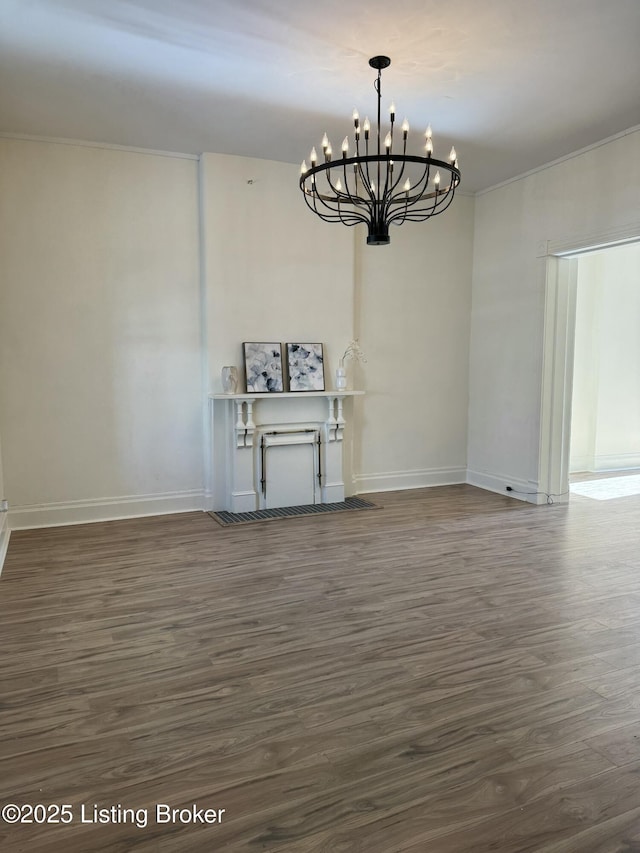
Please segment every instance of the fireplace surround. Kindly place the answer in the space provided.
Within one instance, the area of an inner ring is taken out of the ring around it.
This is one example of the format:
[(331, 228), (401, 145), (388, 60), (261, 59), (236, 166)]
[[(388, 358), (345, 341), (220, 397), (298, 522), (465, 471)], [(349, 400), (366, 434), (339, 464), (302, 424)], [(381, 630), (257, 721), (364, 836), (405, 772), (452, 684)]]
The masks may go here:
[(303, 504), (332, 503), (343, 501), (346, 495), (343, 471), (345, 436), (347, 429), (347, 412), (352, 420), (351, 399), (364, 393), (360, 391), (324, 391), (320, 392), (289, 392), (269, 394), (211, 394), (209, 398), (212, 442), (211, 477), (211, 509), (244, 512)]

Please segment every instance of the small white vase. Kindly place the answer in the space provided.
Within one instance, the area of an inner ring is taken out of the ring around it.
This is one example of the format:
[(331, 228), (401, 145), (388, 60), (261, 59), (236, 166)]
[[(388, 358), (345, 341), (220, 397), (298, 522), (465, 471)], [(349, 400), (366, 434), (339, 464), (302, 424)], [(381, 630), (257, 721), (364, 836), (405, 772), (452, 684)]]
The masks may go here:
[(239, 380), (237, 367), (233, 366), (224, 366), (221, 372), (222, 384), (224, 393), (229, 394), (233, 394), (237, 393)]
[(336, 368), (335, 379), (335, 390), (345, 390), (347, 386), (346, 369), (342, 364)]

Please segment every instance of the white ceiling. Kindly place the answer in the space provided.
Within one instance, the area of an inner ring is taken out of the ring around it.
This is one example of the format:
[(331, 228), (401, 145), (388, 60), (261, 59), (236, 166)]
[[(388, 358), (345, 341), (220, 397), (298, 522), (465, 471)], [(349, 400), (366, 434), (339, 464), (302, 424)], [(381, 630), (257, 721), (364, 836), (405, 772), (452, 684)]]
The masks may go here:
[(490, 186), (640, 124), (640, 0), (386, 0), (0, 0), (0, 132), (77, 139), (187, 153), (213, 152), (234, 153), (299, 164), (327, 130), (336, 150), (351, 127), (352, 107), (375, 117), (374, 71), (367, 65), (370, 55), (389, 54), (393, 65), (383, 73), (383, 110), (394, 99), (399, 119), (409, 117), (418, 153), (427, 123), (432, 123), (437, 156), (445, 158), (452, 142), (456, 143), (462, 171), (462, 190), (472, 191)]

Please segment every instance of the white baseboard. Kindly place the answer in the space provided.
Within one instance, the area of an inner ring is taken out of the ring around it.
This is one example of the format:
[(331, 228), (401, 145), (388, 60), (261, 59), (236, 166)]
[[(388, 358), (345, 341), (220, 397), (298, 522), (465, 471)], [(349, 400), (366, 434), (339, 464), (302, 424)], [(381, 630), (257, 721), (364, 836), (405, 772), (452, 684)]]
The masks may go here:
[(355, 494), (363, 494), (377, 492), (414, 489), (428, 487), (466, 483), (466, 468), (439, 468), (421, 470), (386, 472), (356, 475), (353, 479)]
[(1, 574), (8, 548), (10, 536), (10, 530), (8, 521), (7, 512), (0, 513), (0, 574)]
[(10, 525), (12, 530), (27, 529), (108, 521), (127, 518), (195, 511), (203, 511), (205, 503), (204, 492), (199, 490), (151, 495), (139, 495), (33, 505), (13, 506), (9, 511)]
[(579, 456), (571, 458), (570, 467), (570, 473), (597, 473), (621, 471), (640, 468), (640, 455), (637, 453), (628, 453), (624, 454), (615, 454), (595, 456)]
[[(539, 492), (537, 483), (526, 481), (506, 475), (495, 475), (484, 472), (480, 472), (468, 469), (466, 482), (470, 485), (497, 493), (508, 497), (538, 505), (547, 503), (547, 496)], [(568, 496), (553, 498), (554, 503), (566, 502)], [(506, 485), (511, 486), (512, 491), (506, 491)]]
[(603, 455), (595, 457), (595, 466), (592, 470), (596, 472), (623, 471), (629, 469), (633, 469), (640, 468), (640, 456), (636, 453), (626, 453), (628, 454), (607, 455)]

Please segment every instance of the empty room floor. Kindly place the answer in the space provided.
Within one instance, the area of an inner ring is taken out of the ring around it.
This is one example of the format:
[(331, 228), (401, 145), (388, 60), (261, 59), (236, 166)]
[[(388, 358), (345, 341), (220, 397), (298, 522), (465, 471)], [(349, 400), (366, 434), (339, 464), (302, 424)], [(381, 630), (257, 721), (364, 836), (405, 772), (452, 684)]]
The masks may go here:
[(0, 848), (4, 851), (187, 853), (195, 851), (279, 851), (283, 853), (529, 853), (618, 853), (640, 849), (640, 600), (639, 544), (640, 496), (601, 501), (573, 495), (570, 504), (534, 506), (465, 485), (369, 496), (378, 509), (223, 528), (203, 512), (13, 533), (0, 585), (0, 802), (18, 807), (2, 813)]

